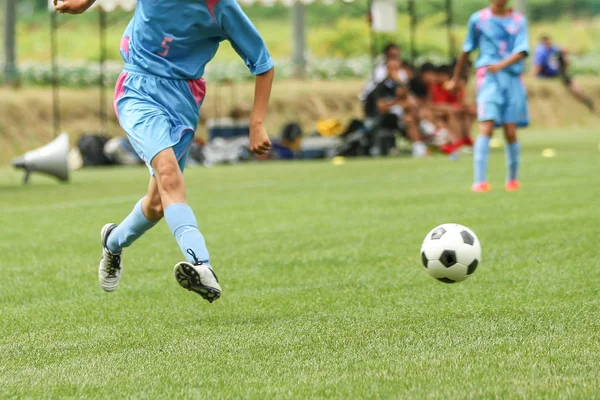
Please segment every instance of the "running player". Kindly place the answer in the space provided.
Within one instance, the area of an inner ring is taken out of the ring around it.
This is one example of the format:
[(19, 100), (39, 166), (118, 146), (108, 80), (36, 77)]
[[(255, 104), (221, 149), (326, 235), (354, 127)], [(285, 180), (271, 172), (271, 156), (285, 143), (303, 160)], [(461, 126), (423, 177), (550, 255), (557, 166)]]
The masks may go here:
[[(199, 110), (205, 95), (205, 82), (202, 78), (207, 63), (213, 58), (221, 41), (228, 40), (256, 78), (255, 98), (250, 124), (250, 150), (261, 155), (268, 152), (271, 145), (263, 123), (270, 95), (274, 71), (274, 64), (260, 35), (241, 9), (236, 0), (170, 0), (166, 1), (138, 1), (134, 16), (128, 26), (121, 42), (121, 52), (125, 62), (124, 70), (117, 81), (114, 106), (121, 125), (139, 156), (147, 163), (151, 174), (147, 195), (139, 201), (121, 224), (107, 224), (101, 229), (102, 257), (99, 267), (99, 278), (102, 289), (109, 292), (115, 290), (120, 281), (123, 267), (121, 260), (122, 249), (129, 246), (164, 217), (187, 260), (176, 264), (174, 270), (175, 278), (182, 287), (197, 293), (211, 303), (221, 296), (222, 290), (210, 264), (209, 254), (192, 209), (187, 205), (183, 172), (187, 156), (199, 119)], [(77, 14), (90, 8), (96, 0), (53, 0), (58, 12)]]
[(452, 79), (448, 86), (451, 91), (456, 87), (471, 52), (479, 49), (480, 54), (475, 66), (477, 70), (477, 87), (478, 119), (480, 123), (480, 133), (474, 145), (474, 168), (475, 182), (471, 189), (475, 192), (486, 192), (491, 189), (486, 179), (490, 141), (495, 127), (503, 126), (506, 143), (506, 154), (508, 173), (505, 187), (508, 192), (519, 189), (518, 174), (520, 146), (517, 140), (517, 127), (524, 127), (528, 125), (527, 95), (522, 78), (524, 67), (524, 59), (529, 55), (528, 28), (525, 17), (507, 7), (508, 0), (491, 0), (490, 7), (473, 14), (469, 21), (467, 36)]

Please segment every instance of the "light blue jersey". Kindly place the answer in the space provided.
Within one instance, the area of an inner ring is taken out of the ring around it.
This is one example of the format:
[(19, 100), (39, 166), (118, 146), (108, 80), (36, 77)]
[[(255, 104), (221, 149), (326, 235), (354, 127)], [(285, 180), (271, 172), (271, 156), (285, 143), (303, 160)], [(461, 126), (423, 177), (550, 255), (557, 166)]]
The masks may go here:
[(163, 150), (173, 149), (182, 171), (199, 121), (199, 111), (207, 91), (204, 79), (205, 66), (214, 56), (221, 41), (228, 40), (254, 75), (266, 73), (273, 68), (274, 64), (262, 38), (235, 0), (138, 0), (135, 13), (126, 30), (121, 43), (121, 52), (126, 65), (117, 82), (114, 105), (120, 123), (137, 153), (148, 165), (152, 174), (151, 164), (154, 157)]
[[(158, 157), (171, 162), (175, 157), (182, 173), (199, 121), (199, 112), (207, 90), (203, 77), (206, 66), (214, 56), (221, 41), (228, 40), (253, 74), (258, 75), (269, 72), (273, 67), (273, 62), (260, 35), (235, 0), (138, 0), (134, 16), (127, 28), (121, 43), (121, 51), (126, 66), (116, 82), (114, 106), (119, 122), (136, 152), (154, 175), (153, 160)], [(221, 288), (210, 264), (209, 253), (192, 209), (182, 201), (166, 205), (163, 201), (165, 219), (187, 261), (175, 266), (175, 276), (179, 285), (200, 295), (211, 303), (221, 296)], [(156, 224), (143, 209), (144, 200), (140, 200), (127, 218), (118, 225), (108, 224), (102, 229), (103, 256), (99, 270), (102, 287), (107, 291), (114, 290), (120, 278), (120, 255), (123, 248), (130, 245)]]
[(475, 64), (477, 71), (477, 85), (478, 121), (494, 121), (497, 126), (504, 124), (516, 124), (522, 127), (527, 126), (529, 122), (527, 103), (527, 94), (521, 75), (524, 70), (524, 61), (522, 60), (496, 73), (487, 72), (487, 67), (497, 63), (515, 54), (524, 53), (529, 54), (529, 43), (527, 23), (525, 17), (518, 13), (511, 11), (506, 17), (500, 17), (493, 14), (491, 7), (474, 13), (469, 21), (467, 35), (463, 47), (463, 51), (469, 53), (479, 49), (479, 56)]
[(136, 67), (152, 75), (173, 79), (194, 80), (202, 77), (207, 63), (213, 58), (221, 41), (228, 40), (247, 65), (252, 74), (262, 74), (273, 68), (273, 62), (261, 37), (254, 26), (243, 12), (236, 0), (138, 0), (135, 13), (125, 32), (121, 44), (121, 53), (126, 64)]
[[(524, 62), (521, 60), (495, 73), (488, 71), (488, 67), (504, 60), (513, 55), (522, 53), (529, 54), (528, 29), (526, 19), (521, 14), (510, 11), (507, 15), (502, 17), (494, 15), (491, 7), (474, 13), (469, 21), (467, 35), (463, 47), (463, 52), (470, 53), (478, 49), (479, 56), (475, 64), (477, 71), (477, 91), (478, 121), (483, 122), (493, 121), (496, 126), (508, 125), (527, 126), (529, 122), (527, 103), (527, 93), (521, 75), (524, 70)], [(486, 182), (490, 137), (481, 134), (475, 141), (473, 162), (475, 183), (473, 187), (474, 192), (482, 192), (489, 190), (489, 186)], [(517, 177), (520, 149), (518, 142), (514, 141), (506, 144), (507, 166), (507, 190), (516, 190), (518, 186)]]
[[(530, 52), (528, 36), (528, 27), (526, 18), (522, 15), (511, 11), (506, 17), (500, 17), (493, 14), (491, 7), (477, 12), (470, 17), (467, 34), (463, 47), (463, 51), (469, 53), (479, 49), (479, 56), (474, 67), (479, 68), (494, 64), (514, 54)], [(521, 74), (524, 69), (524, 61), (519, 61), (506, 69), (516, 75)]]

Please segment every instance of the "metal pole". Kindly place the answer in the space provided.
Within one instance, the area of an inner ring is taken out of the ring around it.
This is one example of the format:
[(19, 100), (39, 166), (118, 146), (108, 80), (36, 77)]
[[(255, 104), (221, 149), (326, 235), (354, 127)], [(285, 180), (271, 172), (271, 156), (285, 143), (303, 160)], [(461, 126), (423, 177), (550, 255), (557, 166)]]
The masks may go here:
[(106, 96), (105, 83), (106, 68), (105, 64), (106, 58), (106, 39), (107, 17), (106, 13), (101, 7), (99, 11), (100, 33), (100, 76), (99, 81), (100, 97), (99, 120), (100, 118), (101, 133), (105, 134), (107, 130)]
[(4, 21), (4, 75), (6, 84), (16, 85), (18, 82), (18, 72), (16, 62), (16, 21), (17, 17), (16, 12), (16, 4), (17, 0), (5, 0)]
[(373, 27), (373, 13), (372, 8), (373, 4), (373, 0), (368, 0), (368, 12), (369, 34), (370, 57), (371, 59), (371, 78), (375, 81), (376, 59), (377, 53), (376, 44), (376, 36)]
[(60, 105), (59, 84), (60, 86), (57, 60), (58, 44), (57, 38), (58, 20), (57, 21), (58, 15), (54, 10), (51, 14), (51, 30), (50, 34), (51, 38), (51, 52), (52, 74), (52, 83), (53, 117), (53, 137), (57, 137), (60, 130)]
[(305, 51), (306, 45), (305, 22), (305, 7), (303, 3), (297, 0), (294, 4), (291, 10), (292, 26), (292, 34), (293, 52), (292, 57), (295, 71), (293, 72), (297, 78), (304, 78), (306, 74), (306, 66)]
[(416, 59), (417, 55), (416, 44), (416, 31), (418, 22), (416, 13), (415, 0), (409, 0), (408, 6), (410, 19), (410, 46), (411, 62), (414, 63)]
[(515, 9), (520, 13), (524, 15), (527, 15), (527, 0), (516, 0)]
[(446, 0), (446, 9), (447, 17), (446, 21), (448, 40), (448, 44), (449, 58), (452, 59), (456, 56), (456, 47), (454, 39), (453, 30), (453, 22), (454, 24), (453, 15), (453, 10), (452, 6), (453, 4), (453, 0)]

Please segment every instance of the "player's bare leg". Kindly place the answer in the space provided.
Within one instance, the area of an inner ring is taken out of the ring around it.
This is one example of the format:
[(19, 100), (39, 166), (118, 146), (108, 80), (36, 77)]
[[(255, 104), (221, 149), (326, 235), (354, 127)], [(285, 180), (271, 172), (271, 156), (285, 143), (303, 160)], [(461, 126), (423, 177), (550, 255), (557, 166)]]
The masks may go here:
[(162, 202), (158, 188), (158, 185), (155, 177), (151, 177), (148, 188), (148, 192), (142, 203), (142, 210), (147, 219), (151, 221), (157, 222), (161, 220), (164, 216), (164, 210), (162, 204)]
[(517, 139), (517, 124), (505, 124), (503, 127), (506, 144), (505, 149), (507, 169), (507, 177), (505, 185), (505, 189), (508, 191), (515, 191), (519, 189), (520, 185), (518, 179), (518, 172), (520, 157), (520, 145)]
[(560, 75), (565, 85), (572, 96), (579, 101), (585, 105), (590, 111), (595, 112), (595, 105), (592, 99), (586, 95), (582, 88), (574, 82), (574, 80), (569, 76), (568, 72), (568, 68), (570, 64), (568, 53), (563, 50), (559, 55), (560, 71)]
[(573, 81), (570, 81), (567, 87), (569, 91), (575, 98), (586, 106), (589, 110), (593, 112), (595, 110), (595, 106), (593, 100), (585, 94), (582, 88)]
[(494, 131), (495, 125), (494, 121), (484, 121), (480, 123), (480, 134), (477, 138), (474, 147), (474, 183), (471, 189), (475, 192), (487, 192), (490, 190), (490, 186), (487, 182), (486, 178), (489, 154), (490, 141)]
[(199, 294), (211, 303), (221, 296), (222, 291), (217, 279), (209, 263), (209, 254), (203, 237), (199, 230), (193, 211), (187, 204), (184, 178), (173, 150), (169, 148), (158, 153), (152, 161), (158, 191), (162, 204), (165, 219), (187, 260), (175, 265), (174, 272), (177, 282), (184, 288)]

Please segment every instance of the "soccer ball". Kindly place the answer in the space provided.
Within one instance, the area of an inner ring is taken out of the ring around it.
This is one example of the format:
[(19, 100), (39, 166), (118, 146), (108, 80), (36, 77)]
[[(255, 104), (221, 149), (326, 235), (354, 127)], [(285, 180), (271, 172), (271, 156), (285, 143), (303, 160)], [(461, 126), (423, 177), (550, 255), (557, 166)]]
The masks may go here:
[(481, 246), (477, 237), (473, 231), (466, 227), (458, 224), (444, 224), (435, 228), (428, 233), (423, 242), (421, 249), (421, 258), (426, 272), (431, 276), (439, 281), (446, 283), (454, 283), (463, 281), (470, 277), (475, 271), (481, 261)]

